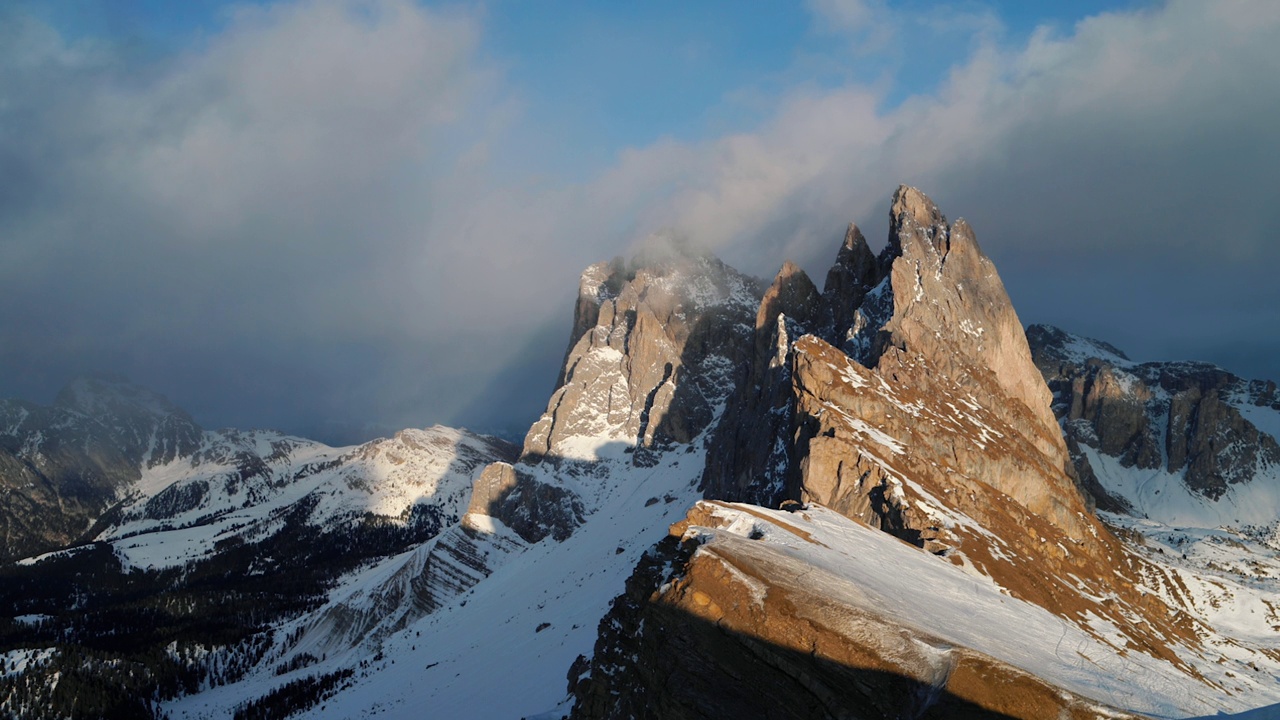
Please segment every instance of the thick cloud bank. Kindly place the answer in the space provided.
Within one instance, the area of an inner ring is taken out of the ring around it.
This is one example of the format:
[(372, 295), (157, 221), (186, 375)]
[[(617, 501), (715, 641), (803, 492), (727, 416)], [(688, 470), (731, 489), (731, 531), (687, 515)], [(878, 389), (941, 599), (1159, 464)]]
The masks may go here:
[(1024, 322), (1049, 321), (1112, 341), (1140, 357), (1208, 359), (1245, 374), (1280, 378), (1280, 283), (1275, 283), (1280, 99), (1280, 5), (1270, 2), (1174, 2), (1138, 12), (1096, 16), (1073, 27), (1003, 42), (990, 15), (934, 24), (968, 28), (963, 43), (874, 3), (826, 1), (812, 5), (814, 24), (861, 45), (848, 59), (957, 41), (956, 61), (935, 91), (892, 101), (881, 85), (796, 83), (771, 100), (776, 110), (757, 126), (701, 142), (664, 139), (599, 160), (585, 181), (530, 177), (518, 149), (540, 136), (521, 114), (521, 95), (485, 43), (484, 15), (399, 1), (320, 0), (234, 11), (223, 29), (182, 53), (147, 54), (100, 41), (71, 40), (31, 17), (11, 12), (0, 25), (0, 392), (44, 401), (74, 373), (118, 371), (167, 393), (206, 424), (267, 425), (347, 441), (400, 426), (442, 422), (505, 430), (527, 423), (555, 377), (577, 271), (659, 230), (686, 236), (749, 271), (768, 275), (788, 256), (821, 273), (850, 219), (882, 238), (889, 192), (901, 181), (920, 186), (948, 212), (967, 216), (1010, 288)]

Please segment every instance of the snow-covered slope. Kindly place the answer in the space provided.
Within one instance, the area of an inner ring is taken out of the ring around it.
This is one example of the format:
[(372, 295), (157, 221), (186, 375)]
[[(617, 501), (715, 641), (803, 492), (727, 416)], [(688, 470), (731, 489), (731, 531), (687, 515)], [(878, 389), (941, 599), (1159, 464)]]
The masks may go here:
[[(267, 431), (156, 432), (185, 417), (155, 397), (124, 390), (72, 388), (57, 415), (83, 424), (127, 410), (142, 420), (117, 433), (126, 470), (102, 483), (116, 507), (93, 517), (95, 542), (0, 567), (0, 714), (198, 718), (246, 717), (854, 717), (1179, 718), (1245, 711), (1280, 700), (1280, 528), (1274, 521), (1280, 399), (1273, 384), (1245, 383), (1204, 365), (1136, 365), (1111, 345), (1047, 332), (1035, 360), (998, 276), (965, 222), (950, 223), (922, 192), (902, 186), (894, 196), (889, 243), (877, 257), (852, 225), (822, 291), (789, 262), (769, 286), (669, 241), (631, 261), (600, 263), (582, 274), (565, 365), (546, 409), (520, 448), (447, 428), (408, 431), (355, 448), (336, 448)], [(0, 405), (9, 458), (50, 450), (37, 407)]]
[[(251, 698), (280, 697), (289, 683), (316, 677), (343, 677), (341, 692), (309, 710), (318, 717), (420, 717), (426, 707), (435, 716), (522, 717), (553, 710), (566, 700), (565, 676), (577, 657), (591, 652), (598, 624), (643, 551), (693, 502), (705, 463), (706, 441), (732, 388), (735, 363), (751, 340), (750, 323), (758, 298), (758, 283), (707, 257), (675, 249), (626, 265), (618, 261), (591, 267), (584, 273), (565, 371), (544, 415), (531, 427), (521, 460), (491, 464), (475, 481), (465, 515), (434, 538), (408, 552), (339, 579), (323, 606), (277, 629), (276, 650), (239, 683), (177, 700), (167, 707), (175, 717), (222, 717)], [(297, 668), (277, 676), (274, 667)]]
[[(328, 653), (324, 662), (276, 677), (267, 663), (240, 683), (178, 700), (165, 706), (174, 718), (222, 718), (248, 698), (261, 696), (299, 677), (355, 667), (355, 674), (341, 693), (297, 717), (336, 718), (386, 717), (391, 718), (454, 717), (521, 718), (553, 710), (566, 700), (566, 672), (580, 654), (590, 655), (599, 622), (642, 553), (696, 499), (703, 452), (669, 453), (655, 467), (635, 468), (628, 455), (605, 460), (598, 466), (605, 480), (582, 483), (592, 501), (585, 522), (565, 540), (528, 544), (498, 520), (483, 518), (482, 542), (491, 547), (505, 545), (514, 549), (478, 584), (443, 607), (381, 638), (378, 647), (362, 646), (345, 653)], [(352, 596), (374, 597), (410, 558), (397, 556), (358, 576), (347, 577), (332, 595), (331, 603), (351, 602)], [(303, 638), (290, 652), (323, 656), (326, 648)], [(322, 610), (280, 630), (284, 635), (326, 612)], [(429, 550), (435, 540), (409, 555)]]
[[(1127, 650), (1125, 639), (1111, 623), (1093, 615), (1078, 623), (1016, 598), (989, 577), (952, 564), (861, 523), (818, 506), (787, 512), (749, 505), (703, 502), (674, 530), (683, 546), (640, 620), (714, 623), (726, 647), (693, 646), (699, 656), (670, 658), (679, 642), (672, 638), (658, 650), (640, 643), (598, 653), (591, 675), (628, 672), (629, 654), (655, 666), (654, 675), (681, 671), (721, 653), (755, 653), (777, 668), (786, 668), (789, 649), (814, 654), (840, 682), (872, 688), (880, 717), (912, 709), (912, 716), (945, 717), (978, 703), (990, 713), (1023, 712), (1040, 695), (1054, 712), (1031, 716), (1113, 716), (1126, 712), (1169, 718), (1239, 711), (1280, 701), (1280, 687), (1275, 682), (1280, 639), (1261, 614), (1241, 624), (1241, 610), (1265, 609), (1266, 590), (1259, 588), (1236, 604), (1207, 609), (1203, 616), (1231, 635), (1205, 634), (1202, 646), (1181, 646), (1175, 661)], [(621, 688), (609, 709), (626, 714), (628, 686), (601, 682), (581, 694), (588, 703)], [(1227, 582), (1180, 562), (1160, 570), (1175, 573), (1192, 588)], [(849, 697), (849, 690), (826, 686), (833, 678), (814, 671), (806, 688), (816, 696)], [(649, 687), (651, 703), (673, 702), (672, 716), (684, 716), (680, 691)], [(772, 694), (787, 687), (762, 670), (746, 681)], [(989, 683), (966, 683), (966, 676), (986, 673)], [(797, 709), (811, 701), (796, 697)], [(772, 650), (752, 650), (760, 642)]]
[(142, 476), (119, 509), (119, 519), (98, 539), (111, 543), (129, 565), (154, 568), (170, 567), (196, 561), (214, 553), (220, 544), (258, 539), (279, 530), (288, 511), (303, 502), (308, 506), (307, 521), (330, 532), (367, 520), (402, 524), (433, 524), (437, 529), (458, 520), (466, 506), (473, 477), (488, 463), (512, 455), (496, 441), (438, 425), (424, 431), (411, 429), (358, 447), (332, 448), (315, 442), (267, 431), (222, 431), (206, 433), (200, 449), (195, 454), (143, 470)]
[(490, 464), (515, 459), (514, 445), (446, 427), (407, 431), (354, 448), (336, 448), (267, 431), (205, 431), (192, 451), (160, 463), (141, 465), (138, 480), (119, 489), (124, 499), (100, 520), (94, 543), (44, 554), (1, 569), (0, 601), (14, 620), (0, 623), (0, 640), (7, 648), (35, 650), (5, 663), (14, 670), (0, 677), (0, 713), (21, 717), (156, 716), (155, 699), (207, 691), (257, 670), (272, 675), (283, 661), (305, 665), (307, 660), (282, 657), (298, 642), (300, 623), (336, 596), (367, 588), (380, 592), (383, 603), (352, 604), (343, 631), (329, 633), (326, 651), (349, 654), (355, 646), (376, 649), (379, 631), (414, 611), (412, 598), (393, 594), (388, 569), (457, 524), (467, 509), (473, 483)]

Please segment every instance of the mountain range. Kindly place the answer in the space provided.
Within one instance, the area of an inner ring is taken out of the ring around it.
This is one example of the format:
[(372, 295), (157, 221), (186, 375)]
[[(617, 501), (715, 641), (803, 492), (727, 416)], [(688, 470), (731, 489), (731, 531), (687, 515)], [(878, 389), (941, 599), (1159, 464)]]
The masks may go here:
[(206, 430), (161, 396), (117, 378), (77, 379), (48, 408), (17, 400), (0, 404), (0, 717), (89, 717), (902, 718), (1185, 718), (1240, 713), (1280, 702), (1280, 397), (1274, 382), (1247, 380), (1196, 362), (1135, 362), (1114, 346), (1039, 324), (1024, 328), (994, 267), (965, 220), (949, 221), (921, 191), (903, 185), (892, 197), (888, 242), (877, 253), (851, 224), (821, 288), (790, 261), (768, 282), (672, 240), (582, 273), (565, 360), (546, 409), (519, 446), (444, 426), (412, 431), (341, 449), (269, 431)]

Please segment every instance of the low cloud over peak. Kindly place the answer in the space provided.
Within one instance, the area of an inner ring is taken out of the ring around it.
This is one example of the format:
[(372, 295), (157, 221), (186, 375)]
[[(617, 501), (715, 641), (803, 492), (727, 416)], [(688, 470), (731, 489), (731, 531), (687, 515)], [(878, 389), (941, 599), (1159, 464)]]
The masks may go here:
[[(0, 27), (0, 323), (3, 393), (47, 400), (70, 376), (92, 370), (121, 371), (188, 407), (202, 424), (270, 425), (344, 441), (401, 425), (449, 422), (504, 429), (528, 420), (555, 374), (579, 270), (665, 228), (756, 274), (768, 274), (788, 256), (820, 273), (831, 260), (847, 221), (856, 220), (875, 244), (883, 237), (888, 195), (900, 181), (924, 188), (948, 214), (967, 217), (1000, 269), (1022, 316), (1119, 342), (1134, 356), (1215, 359), (1244, 374), (1280, 377), (1272, 334), (1280, 324), (1280, 293), (1271, 277), (1280, 251), (1267, 238), (1280, 221), (1274, 199), (1280, 143), (1270, 124), (1280, 113), (1280, 9), (1268, 2), (1177, 2), (1088, 18), (1069, 28), (1002, 33), (988, 11), (954, 47), (946, 74), (914, 91), (884, 80), (806, 81), (803, 59), (778, 74), (788, 82), (766, 92), (772, 109), (758, 122), (692, 141), (668, 136), (597, 159), (574, 158), (575, 179), (540, 172), (535, 159), (574, 148), (538, 144), (559, 132), (523, 110), (530, 98), (505, 69), (528, 58), (504, 57), (485, 40), (494, 15), (434, 9), (410, 2), (320, 0), (241, 9), (187, 50), (145, 55), (100, 39), (73, 39), (29, 15), (10, 14)], [(892, 16), (878, 3), (815, 3), (814, 22), (843, 11), (851, 34), (891, 33), (888, 54), (929, 24)], [(833, 51), (830, 62), (867, 63), (866, 49)], [(708, 107), (734, 103), (723, 93), (707, 98)], [(516, 398), (511, 387), (543, 388)]]

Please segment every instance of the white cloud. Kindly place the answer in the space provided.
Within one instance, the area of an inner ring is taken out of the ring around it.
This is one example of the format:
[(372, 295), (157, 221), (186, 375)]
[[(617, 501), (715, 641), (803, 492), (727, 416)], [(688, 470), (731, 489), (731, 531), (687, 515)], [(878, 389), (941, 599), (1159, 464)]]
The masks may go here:
[[(1280, 87), (1271, 81), (1280, 71), (1280, 56), (1270, 51), (1280, 34), (1274, 5), (1240, 3), (1236, 5), (1177, 2), (1157, 11), (1099, 16), (1081, 24), (1070, 37), (1038, 32), (1025, 46), (1005, 49), (986, 43), (954, 70), (936, 94), (913, 97), (886, 112), (873, 92), (854, 86), (785, 98), (773, 119), (758, 131), (688, 148), (699, 156), (684, 191), (671, 199), (676, 224), (720, 247), (777, 241), (766, 236), (778, 223), (795, 224), (824, 239), (848, 217), (851, 204), (870, 201), (878, 208), (897, 181), (915, 183), (943, 199), (964, 198), (983, 212), (1006, 205), (1010, 190), (1042, 210), (1056, 203), (1076, 208), (1074, 222), (1097, 227), (1086, 237), (1072, 239), (1083, 250), (1098, 250), (1118, 240), (1104, 224), (1123, 221), (1112, 209), (1080, 203), (1101, 187), (1143, 195), (1147, 206), (1128, 205), (1134, 220), (1154, 221), (1159, 214), (1181, 223), (1188, 214), (1214, 219), (1213, 205), (1222, 197), (1209, 182), (1236, 173), (1251, 177), (1247, 187), (1232, 190), (1262, 196), (1277, 171), (1264, 157), (1280, 143), (1265, 121), (1280, 104)], [(1259, 251), (1265, 232), (1195, 240), (1188, 248), (1231, 246), (1233, 252)], [(1134, 231), (1122, 240), (1129, 248), (1167, 246), (1169, 238)], [(1244, 221), (1259, 223), (1268, 211), (1262, 202)], [(1231, 157), (1203, 157), (1217, 146)]]

